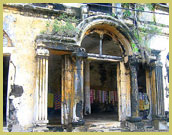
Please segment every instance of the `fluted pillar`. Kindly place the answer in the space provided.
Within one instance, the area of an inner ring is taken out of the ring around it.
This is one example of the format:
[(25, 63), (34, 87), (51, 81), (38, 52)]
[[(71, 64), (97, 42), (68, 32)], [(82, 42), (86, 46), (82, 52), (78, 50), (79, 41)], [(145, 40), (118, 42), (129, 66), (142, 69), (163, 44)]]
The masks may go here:
[(48, 92), (48, 62), (49, 50), (44, 48), (37, 48), (36, 51), (37, 68), (36, 83), (35, 100), (35, 125), (38, 126), (42, 127), (46, 127), (47, 123), (48, 123), (47, 116), (47, 110)]

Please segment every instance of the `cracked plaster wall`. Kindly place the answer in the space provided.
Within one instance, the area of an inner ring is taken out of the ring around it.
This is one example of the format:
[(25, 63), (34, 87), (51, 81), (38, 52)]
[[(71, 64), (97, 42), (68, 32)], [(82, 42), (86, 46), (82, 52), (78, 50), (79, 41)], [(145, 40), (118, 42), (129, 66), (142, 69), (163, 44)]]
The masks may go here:
[[(8, 119), (8, 127), (10, 131), (24, 131), (29, 128), (27, 127), (32, 127), (33, 122), (34, 102), (34, 92), (36, 84), (35, 85), (36, 79), (36, 65), (35, 50), (35, 46), (34, 42), (37, 35), (40, 34), (40, 31), (45, 29), (45, 27), (47, 19), (21, 15), (20, 12), (15, 11), (6, 9), (4, 9), (3, 16), (3, 30), (7, 33), (13, 44), (14, 45), (13, 50), (10, 55), (9, 76), (8, 94), (9, 98), (7, 109), (9, 108), (9, 111), (7, 115)], [(4, 54), (5, 56), (5, 51)]]

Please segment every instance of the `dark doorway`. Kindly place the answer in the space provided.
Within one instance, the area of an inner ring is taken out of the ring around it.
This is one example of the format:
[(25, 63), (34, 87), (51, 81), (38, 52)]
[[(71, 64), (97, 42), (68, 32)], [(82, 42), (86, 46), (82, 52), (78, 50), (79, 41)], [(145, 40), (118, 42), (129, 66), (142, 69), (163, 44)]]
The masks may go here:
[(7, 120), (6, 118), (7, 114), (6, 116), (7, 110), (6, 112), (7, 108), (7, 95), (8, 83), (8, 79), (9, 67), (9, 63), (10, 57), (8, 56), (4, 56), (3, 59), (3, 126), (6, 126)]
[(85, 116), (86, 121), (101, 121), (99, 122), (106, 121), (104, 122), (113, 121), (118, 121), (118, 107), (117, 88), (117, 63), (113, 62), (103, 61), (96, 60), (90, 62), (90, 97), (91, 109), (91, 113), (92, 114)]
[(138, 82), (139, 98), (139, 114), (142, 118), (143, 119), (147, 119), (147, 117), (149, 113), (149, 101), (148, 96), (146, 90), (146, 72), (145, 68), (146, 66), (142, 64), (140, 64), (138, 65), (137, 76)]
[(62, 56), (58, 55), (55, 55), (50, 53), (48, 68), (48, 114), (49, 126), (61, 125), (61, 82), (62, 64)]

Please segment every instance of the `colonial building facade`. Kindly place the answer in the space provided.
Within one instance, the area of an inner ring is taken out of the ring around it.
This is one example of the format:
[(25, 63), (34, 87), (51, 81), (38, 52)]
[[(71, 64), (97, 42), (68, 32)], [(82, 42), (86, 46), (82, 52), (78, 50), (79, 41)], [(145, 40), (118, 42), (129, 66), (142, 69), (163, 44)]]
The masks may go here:
[[(124, 123), (125, 127), (129, 123), (137, 123), (145, 119), (152, 122), (164, 120), (165, 113), (164, 110), (164, 95), (162, 69), (162, 64), (160, 61), (160, 51), (156, 50), (150, 50), (148, 51), (139, 44), (138, 40), (132, 30), (136, 25), (129, 19), (124, 19), (120, 13), (124, 10), (109, 10), (109, 6), (119, 6), (119, 4), (106, 4), (107, 8), (102, 8), (87, 4), (77, 4), (77, 6), (68, 6), (61, 4), (3, 4), (3, 79), (3, 106), (3, 126), (12, 132), (37, 131), (49, 131), (49, 125), (61, 125), (65, 127), (70, 125), (75, 126), (85, 125), (89, 119), (99, 116), (100, 120), (105, 115), (113, 117), (115, 122)], [(156, 5), (156, 11), (161, 10), (166, 13), (168, 13), (166, 5)], [(168, 26), (162, 25), (164, 35), (168, 35)], [(61, 31), (66, 22), (72, 23), (72, 26), (68, 25)], [(116, 17), (107, 14), (106, 12), (114, 13)], [(60, 22), (56, 22), (57, 18), (61, 18)], [(71, 21), (64, 20), (69, 17)], [(77, 22), (73, 17), (77, 17)]]

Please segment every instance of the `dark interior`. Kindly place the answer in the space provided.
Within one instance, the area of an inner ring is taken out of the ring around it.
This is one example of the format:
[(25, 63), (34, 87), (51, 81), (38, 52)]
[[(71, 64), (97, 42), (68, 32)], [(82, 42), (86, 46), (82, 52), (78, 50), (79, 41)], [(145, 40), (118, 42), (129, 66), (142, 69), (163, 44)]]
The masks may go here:
[(87, 116), (84, 117), (87, 119), (92, 119), (109, 120), (114, 119), (112, 120), (117, 120), (118, 118), (118, 107), (117, 88), (117, 75), (116, 70), (117, 72), (117, 64), (115, 63), (104, 61), (91, 61), (90, 66), (90, 94), (91, 110), (91, 114)]
[(48, 110), (48, 116), (49, 124), (52, 125), (61, 124), (61, 70), (62, 66), (61, 62), (62, 62), (61, 56), (51, 54), (49, 58), (48, 73), (49, 73), (48, 78)]
[[(117, 63), (112, 62), (108, 61), (95, 60), (90, 62), (90, 94), (91, 110), (91, 114), (89, 115), (84, 116), (86, 121), (94, 120), (98, 120), (102, 121), (105, 120), (110, 121), (108, 120), (113, 120), (117, 121), (118, 119), (118, 109), (117, 88)], [(120, 45), (118, 41), (114, 41), (111, 36), (107, 34), (103, 34), (102, 45), (102, 54), (105, 55), (118, 56), (122, 56)], [(89, 53), (99, 54), (100, 52), (100, 36), (98, 33), (94, 32), (90, 32), (83, 40), (81, 46), (86, 49), (86, 52)]]
[[(109, 35), (105, 34), (104, 33), (103, 38), (102, 53), (105, 55), (120, 56), (121, 56), (121, 51), (119, 43), (115, 42), (112, 39)], [(86, 52), (89, 53), (99, 54), (99, 49), (100, 39), (100, 35), (94, 32), (95, 33), (92, 33), (86, 36), (83, 40), (81, 46), (86, 49)]]
[(9, 65), (9, 61), (10, 57), (6, 56), (4, 56), (3, 59), (3, 126), (6, 126), (6, 116), (7, 102), (7, 94), (8, 80)]
[(145, 119), (147, 118), (149, 111), (149, 101), (148, 96), (146, 90), (146, 74), (145, 67), (147, 66), (140, 64), (139, 63), (137, 70), (138, 85), (139, 95), (139, 111), (140, 109), (139, 113), (142, 118)]

